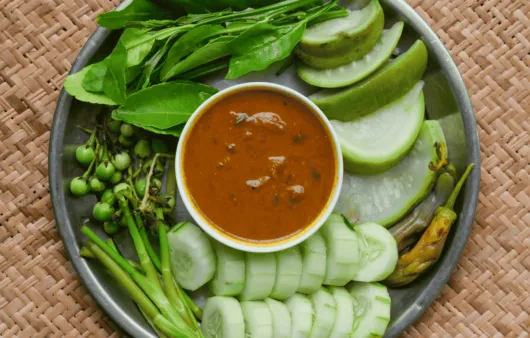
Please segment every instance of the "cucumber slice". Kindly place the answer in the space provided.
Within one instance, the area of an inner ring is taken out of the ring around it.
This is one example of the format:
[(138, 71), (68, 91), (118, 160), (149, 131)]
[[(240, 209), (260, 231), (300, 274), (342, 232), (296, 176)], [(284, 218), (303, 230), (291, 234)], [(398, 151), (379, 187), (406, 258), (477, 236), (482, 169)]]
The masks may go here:
[(321, 233), (326, 243), (327, 251), (326, 273), (323, 284), (327, 285), (342, 286), (346, 285), (351, 280), (356, 268), (358, 260), (358, 240), (356, 234), (344, 224), (343, 216), (336, 214), (331, 214), (320, 230)]
[(205, 338), (245, 338), (245, 325), (242, 310), (240, 304), (235, 298), (214, 296), (207, 299), (202, 316), (201, 328)]
[(299, 50), (310, 55), (326, 57), (343, 53), (357, 47), (357, 48), (364, 44), (373, 31), (379, 30), (380, 35), (384, 20), (384, 14), (382, 8), (377, 0), (372, 0), (367, 6), (362, 9), (353, 11), (346, 17), (329, 20), (308, 27), (303, 35), (299, 44)]
[(334, 298), (336, 304), (337, 310), (336, 315), (335, 322), (329, 337), (332, 338), (350, 338), (354, 320), (354, 316), (352, 299), (350, 295), (346, 289), (342, 287), (330, 287), (329, 289)]
[(288, 299), (284, 302), (289, 310), (291, 317), (291, 325), (292, 331), (291, 338), (308, 338), (311, 333), (313, 322), (313, 308), (310, 300), (306, 296), (297, 293)]
[(310, 294), (317, 291), (322, 285), (326, 270), (326, 248), (324, 239), (320, 233), (316, 232), (299, 246), (302, 257), (303, 263), (302, 275), (297, 292), (306, 294)]
[(352, 298), (355, 316), (352, 333), (351, 337), (360, 338), (364, 338), (383, 337), (390, 320), (390, 314), (391, 300), (386, 287), (378, 283), (372, 283), (352, 282), (347, 288)]
[(216, 255), (216, 262), (217, 268), (214, 276), (209, 285), (210, 289), (215, 296), (238, 296), (243, 290), (245, 282), (245, 260), (243, 252), (226, 246), (221, 243), (211, 239), (212, 246)]
[(167, 236), (170, 252), (170, 257), (171, 269), (174, 276), (179, 285), (187, 290), (194, 291), (209, 282), (214, 276), (216, 267), (215, 256), (207, 235), (197, 226), (189, 222), (185, 222), (176, 226), (169, 231)]
[(383, 172), (393, 167), (407, 154), (414, 144), (419, 134), (424, 119), (425, 111), (424, 97), (422, 92), (423, 82), (419, 81), (405, 96), (369, 115), (349, 122), (343, 122), (335, 120), (331, 121), (339, 139), (344, 160), (344, 166), (348, 172), (356, 174), (374, 174)]
[(309, 296), (314, 310), (314, 318), (310, 338), (316, 338), (329, 337), (334, 324), (337, 310), (335, 300), (327, 288), (321, 288), (316, 292)]
[(292, 329), (291, 326), (291, 316), (287, 307), (284, 303), (278, 301), (270, 298), (266, 298), (265, 302), (269, 308), (271, 314), (273, 327), (273, 338), (290, 338)]
[(302, 256), (298, 247), (294, 247), (275, 253), (276, 259), (276, 277), (274, 286), (269, 297), (280, 300), (287, 299), (295, 293), (299, 287), (303, 269)]
[(364, 223), (355, 226), (354, 230), (359, 240), (360, 263), (354, 274), (352, 279), (356, 281), (367, 282), (372, 282), (384, 280), (387, 277), (394, 271), (398, 260), (398, 250), (396, 241), (387, 229), (376, 223)]
[(276, 259), (274, 255), (266, 254), (250, 253), (246, 252), (245, 255), (245, 263), (246, 267), (245, 274), (245, 285), (239, 297), (242, 300), (262, 300), (269, 296), (274, 286), (276, 275)]
[(398, 43), (404, 26), (403, 22), (397, 22), (392, 28), (383, 31), (379, 40), (373, 48), (365, 55), (360, 59), (335, 68), (325, 69), (319, 69), (303, 64), (299, 64), (297, 68), (298, 75), (306, 82), (317, 87), (328, 88), (335, 88), (347, 86), (357, 82), (363, 79), (375, 71), (386, 62), (387, 62)]
[(272, 317), (268, 306), (263, 301), (243, 301), (241, 304), (245, 326), (245, 337), (273, 338), (273, 332)]
[(437, 173), (428, 168), (430, 162), (438, 163), (435, 143), (446, 141), (438, 121), (424, 121), (419, 136), (409, 154), (395, 167), (381, 174), (370, 176), (364, 176), (345, 174), (339, 199), (335, 207), (335, 212), (343, 214), (353, 223), (375, 222), (387, 228), (397, 221), (428, 194), (434, 185)]
[(328, 118), (343, 121), (350, 121), (356, 118), (372, 113), (403, 96), (412, 89), (413, 86), (420, 81), (427, 66), (427, 50), (423, 41), (418, 40), (410, 47), (408, 51), (388, 63), (382, 68), (364, 80), (352, 86), (341, 89), (324, 89), (308, 97), (321, 108)]

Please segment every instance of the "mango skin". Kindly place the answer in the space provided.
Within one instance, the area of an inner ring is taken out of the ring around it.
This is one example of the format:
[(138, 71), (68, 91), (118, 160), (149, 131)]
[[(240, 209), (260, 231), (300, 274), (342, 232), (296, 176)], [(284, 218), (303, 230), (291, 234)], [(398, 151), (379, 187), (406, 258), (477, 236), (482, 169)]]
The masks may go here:
[(362, 81), (348, 87), (339, 89), (323, 89), (308, 97), (325, 113), (328, 118), (343, 121), (349, 121), (372, 113), (403, 96), (419, 81), (421, 80), (427, 67), (428, 53), (426, 46), (422, 40), (417, 40), (406, 52), (387, 64), (378, 71)]

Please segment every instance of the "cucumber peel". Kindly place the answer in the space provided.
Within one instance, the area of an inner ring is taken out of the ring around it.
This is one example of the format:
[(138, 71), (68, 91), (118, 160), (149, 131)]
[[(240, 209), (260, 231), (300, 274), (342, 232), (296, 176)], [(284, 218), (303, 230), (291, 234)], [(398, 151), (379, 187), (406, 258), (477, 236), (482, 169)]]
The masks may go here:
[(423, 41), (417, 40), (409, 49), (408, 51), (388, 63), (382, 68), (364, 80), (352, 86), (340, 89), (323, 89), (308, 97), (327, 115), (328, 118), (343, 121), (350, 121), (356, 118), (370, 114), (403, 96), (417, 83), (421, 80), (427, 66), (427, 49)]
[(445, 138), (438, 122), (430, 120), (423, 123), (419, 136), (409, 154), (393, 168), (383, 173), (370, 176), (353, 175), (345, 173), (339, 199), (335, 208), (335, 212), (345, 215), (351, 223), (375, 222), (387, 228), (400, 219), (429, 193), (434, 185), (437, 173), (429, 169), (429, 162), (438, 163), (438, 157), (435, 144), (439, 142), (445, 142)]
[(206, 302), (203, 314), (201, 327), (204, 334), (205, 338), (245, 338), (245, 327), (243, 315), (241, 307), (239, 303), (236, 299), (229, 297), (223, 297), (215, 296), (209, 298)]
[(423, 82), (419, 82), (404, 96), (370, 115), (348, 122), (332, 120), (331, 123), (338, 136), (344, 161), (344, 166), (347, 171), (356, 174), (374, 174), (381, 173), (395, 166), (407, 154), (414, 144), (418, 136), (424, 120), (425, 110), (424, 96), (422, 92)]
[(373, 283), (353, 282), (346, 287), (352, 298), (355, 316), (351, 337), (364, 338), (383, 337), (390, 320), (390, 316), (391, 300), (386, 287), (378, 283)]
[(347, 17), (330, 20), (308, 27), (303, 35), (299, 44), (299, 51), (312, 55), (326, 57), (332, 54), (339, 54), (350, 49), (352, 44), (360, 44), (384, 20), (384, 14), (382, 8), (377, 0), (372, 0), (368, 5), (359, 10), (352, 11)]
[(354, 226), (354, 231), (357, 235), (359, 244), (360, 262), (352, 278), (354, 281), (369, 282), (381, 281), (390, 275), (395, 269), (398, 259), (398, 250), (396, 241), (387, 229), (376, 223), (365, 223)]
[(389, 60), (390, 56), (397, 46), (403, 30), (404, 22), (398, 22), (389, 29), (383, 31), (379, 40), (373, 48), (365, 55), (361, 59), (353, 61), (335, 68), (320, 69), (301, 63), (297, 67), (297, 72), (300, 78), (312, 85), (323, 88), (335, 88), (347, 86), (357, 82), (368, 76)]
[[(380, 38), (384, 27), (384, 14), (377, 0), (374, 0), (368, 7), (376, 6), (376, 14), (374, 20), (361, 35), (353, 37), (347, 37), (348, 33), (340, 32), (335, 33), (334, 36), (340, 38), (336, 44), (331, 42), (320, 45), (315, 53), (306, 51), (300, 48), (295, 50), (297, 55), (302, 62), (314, 68), (321, 69), (325, 69), (338, 67), (360, 59), (372, 50)], [(331, 20), (324, 23), (332, 25)], [(334, 48), (330, 47), (331, 44)]]

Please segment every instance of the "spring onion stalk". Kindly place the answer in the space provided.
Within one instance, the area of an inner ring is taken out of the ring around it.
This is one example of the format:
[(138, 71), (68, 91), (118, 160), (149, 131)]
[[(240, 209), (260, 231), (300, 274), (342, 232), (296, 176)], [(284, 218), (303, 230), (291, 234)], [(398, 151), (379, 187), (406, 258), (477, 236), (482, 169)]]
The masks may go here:
[(140, 235), (136, 224), (134, 220), (128, 205), (128, 202), (125, 196), (121, 195), (122, 196), (117, 196), (119, 205), (121, 210), (125, 217), (130, 234), (132, 238), (142, 267), (146, 274), (147, 278), (156, 284), (161, 290), (161, 286), (159, 282), (155, 268), (147, 252), (143, 241)]
[(128, 293), (133, 300), (141, 309), (149, 321), (153, 322), (156, 327), (165, 334), (170, 337), (178, 337), (187, 338), (193, 336), (193, 333), (190, 334), (189, 329), (182, 330), (171, 323), (162, 315), (153, 303), (126, 272), (103, 250), (99, 246), (94, 243), (88, 242), (89, 249), (111, 273), (118, 282)]
[[(165, 292), (168, 298), (177, 309), (185, 321), (191, 326), (196, 328), (199, 333), (199, 336), (203, 337), (203, 334), (195, 317), (191, 310), (187, 305), (184, 299), (180, 297), (174, 282), (172, 273), (171, 271), (169, 254), (169, 247), (167, 238), (166, 225), (162, 222), (158, 222), (158, 230), (160, 241), (160, 245), (162, 269), (162, 278)], [(163, 217), (163, 214), (160, 209), (157, 209), (157, 217), (159, 212)]]
[[(80, 253), (81, 257), (92, 259), (97, 259), (97, 258), (91, 250), (86, 247), (82, 247), (80, 250)], [(134, 261), (128, 260), (129, 264), (139, 271), (142, 272), (142, 268), (138, 263)]]
[[(92, 241), (99, 247), (124, 270), (128, 273), (131, 277), (156, 305), (160, 310), (162, 314), (176, 326), (183, 330), (187, 330), (191, 332), (191, 336), (195, 335), (186, 324), (164, 294), (159, 283), (156, 283), (140, 273), (128, 263), (128, 261), (115, 251), (104, 241), (95, 234), (91, 229), (84, 225), (80, 230)], [(158, 276), (156, 275), (157, 280), (158, 282)]]

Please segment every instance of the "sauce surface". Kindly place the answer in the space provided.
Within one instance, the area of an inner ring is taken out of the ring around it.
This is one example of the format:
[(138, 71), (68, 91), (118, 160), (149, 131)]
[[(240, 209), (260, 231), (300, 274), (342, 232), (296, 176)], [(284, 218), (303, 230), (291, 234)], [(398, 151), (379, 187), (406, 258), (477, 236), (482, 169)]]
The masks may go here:
[(294, 98), (273, 91), (254, 89), (231, 94), (213, 103), (198, 119), (185, 140), (183, 162), (185, 180), (191, 199), (199, 210), (218, 228), (235, 237), (252, 241), (269, 241), (293, 235), (312, 223), (324, 209), (330, 197), (335, 179), (336, 162), (332, 140), (319, 118), (307, 107)]

